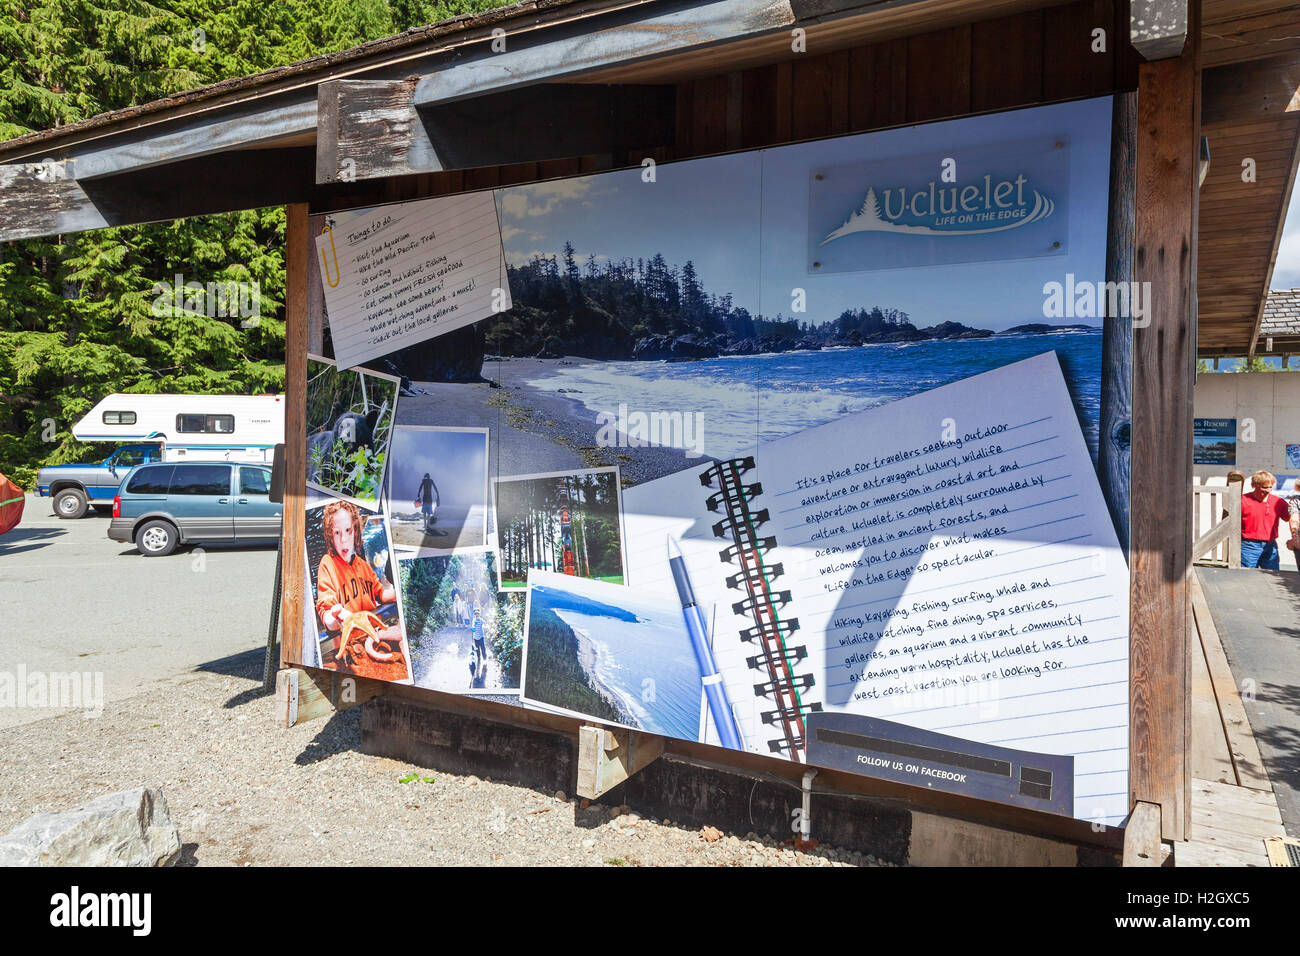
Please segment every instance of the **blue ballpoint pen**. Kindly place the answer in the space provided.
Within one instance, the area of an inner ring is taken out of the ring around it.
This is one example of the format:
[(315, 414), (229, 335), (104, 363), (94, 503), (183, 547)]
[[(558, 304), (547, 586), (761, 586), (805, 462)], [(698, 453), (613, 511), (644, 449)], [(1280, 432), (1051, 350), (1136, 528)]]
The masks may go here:
[(722, 744), (731, 749), (744, 750), (744, 744), (707, 639), (707, 627), (701, 610), (695, 599), (692, 587), (679, 546), (670, 534), (668, 538), (669, 564), (682, 606), (688, 632), (692, 643), (709, 707)]

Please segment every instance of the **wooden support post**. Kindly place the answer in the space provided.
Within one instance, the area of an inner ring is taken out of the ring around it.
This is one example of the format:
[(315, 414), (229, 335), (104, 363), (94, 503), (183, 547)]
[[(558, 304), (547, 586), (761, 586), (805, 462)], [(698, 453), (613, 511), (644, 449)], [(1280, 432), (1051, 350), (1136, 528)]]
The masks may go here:
[(579, 758), (576, 791), (579, 796), (589, 799), (596, 799), (641, 770), (663, 754), (664, 746), (662, 737), (622, 729), (614, 730), (585, 724), (579, 730)]
[(1162, 866), (1161, 808), (1157, 805), (1139, 800), (1135, 805), (1126, 825), (1124, 833), (1123, 867), (1157, 867)]
[(307, 292), (309, 237), (307, 204), (287, 205), (286, 255), (285, 400), (285, 466), (282, 516), (282, 561), (281, 666), (301, 662), (301, 643), (303, 630), (305, 557), (304, 545), (306, 448), (305, 421), (306, 406)]
[(313, 668), (287, 668), (279, 671), (276, 677), (276, 723), (285, 729), (356, 706), (382, 693), (384, 686), (382, 682), (364, 678), (358, 678)]
[(1149, 498), (1149, 489), (1175, 484), (1180, 489), (1190, 485), (1192, 470), (1193, 383), (1195, 375), (1199, 127), (1199, 30), (1193, 29), (1182, 56), (1140, 66), (1138, 99), (1135, 279), (1148, 291), (1146, 324), (1134, 328), (1132, 486), (1136, 491), (1131, 519), (1130, 776), (1130, 799), (1159, 805), (1164, 839), (1185, 840), (1190, 823), (1190, 778), (1188, 767), (1191, 674), (1188, 579), (1192, 539), (1190, 496), (1180, 492), (1172, 513)]

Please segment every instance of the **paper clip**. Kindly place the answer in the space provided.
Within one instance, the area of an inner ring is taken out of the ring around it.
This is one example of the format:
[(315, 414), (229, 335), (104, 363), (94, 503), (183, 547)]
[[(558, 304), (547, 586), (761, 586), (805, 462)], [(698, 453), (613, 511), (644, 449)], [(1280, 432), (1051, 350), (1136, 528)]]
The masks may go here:
[(331, 254), (334, 259), (334, 279), (330, 281), (330, 272), (328, 262), (325, 256), (324, 250), (321, 250), (322, 262), (322, 266), (325, 276), (326, 283), (331, 287), (337, 287), (341, 278), (338, 265), (337, 258), (332, 232), (332, 226), (326, 225), (322, 230), (322, 234), (328, 233), (330, 238), (330, 246)]

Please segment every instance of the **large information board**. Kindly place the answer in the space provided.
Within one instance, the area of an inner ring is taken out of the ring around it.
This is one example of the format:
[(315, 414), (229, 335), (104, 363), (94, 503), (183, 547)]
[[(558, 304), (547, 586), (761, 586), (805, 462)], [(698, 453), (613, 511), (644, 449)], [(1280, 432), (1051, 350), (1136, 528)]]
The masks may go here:
[[(566, 179), (330, 215), (312, 253), (321, 257), (324, 352), (309, 362), (307, 552), (310, 602), (301, 663), (600, 720), (633, 728), (1116, 824), (1128, 813), (1128, 565), (1112, 516), (1128, 489), (1108, 486), (1098, 466), (1111, 100), (1101, 99)], [(383, 350), (385, 307), (400, 349)], [(1056, 323), (1065, 289), (1072, 323)], [(395, 301), (368, 305), (394, 283)], [(439, 295), (464, 295), (453, 313)]]

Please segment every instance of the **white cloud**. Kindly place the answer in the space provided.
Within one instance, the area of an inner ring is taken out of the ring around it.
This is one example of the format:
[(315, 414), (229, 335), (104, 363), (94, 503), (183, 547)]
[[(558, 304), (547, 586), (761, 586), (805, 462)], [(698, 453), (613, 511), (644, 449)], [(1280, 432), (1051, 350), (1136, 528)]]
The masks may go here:
[(557, 208), (567, 203), (580, 200), (590, 192), (593, 184), (593, 177), (579, 177), (548, 182), (536, 183), (504, 190), (502, 194), (502, 213), (516, 220), (547, 215)]
[(1271, 283), (1271, 289), (1287, 289), (1300, 287), (1300, 189), (1293, 192), (1291, 204), (1288, 210)]

